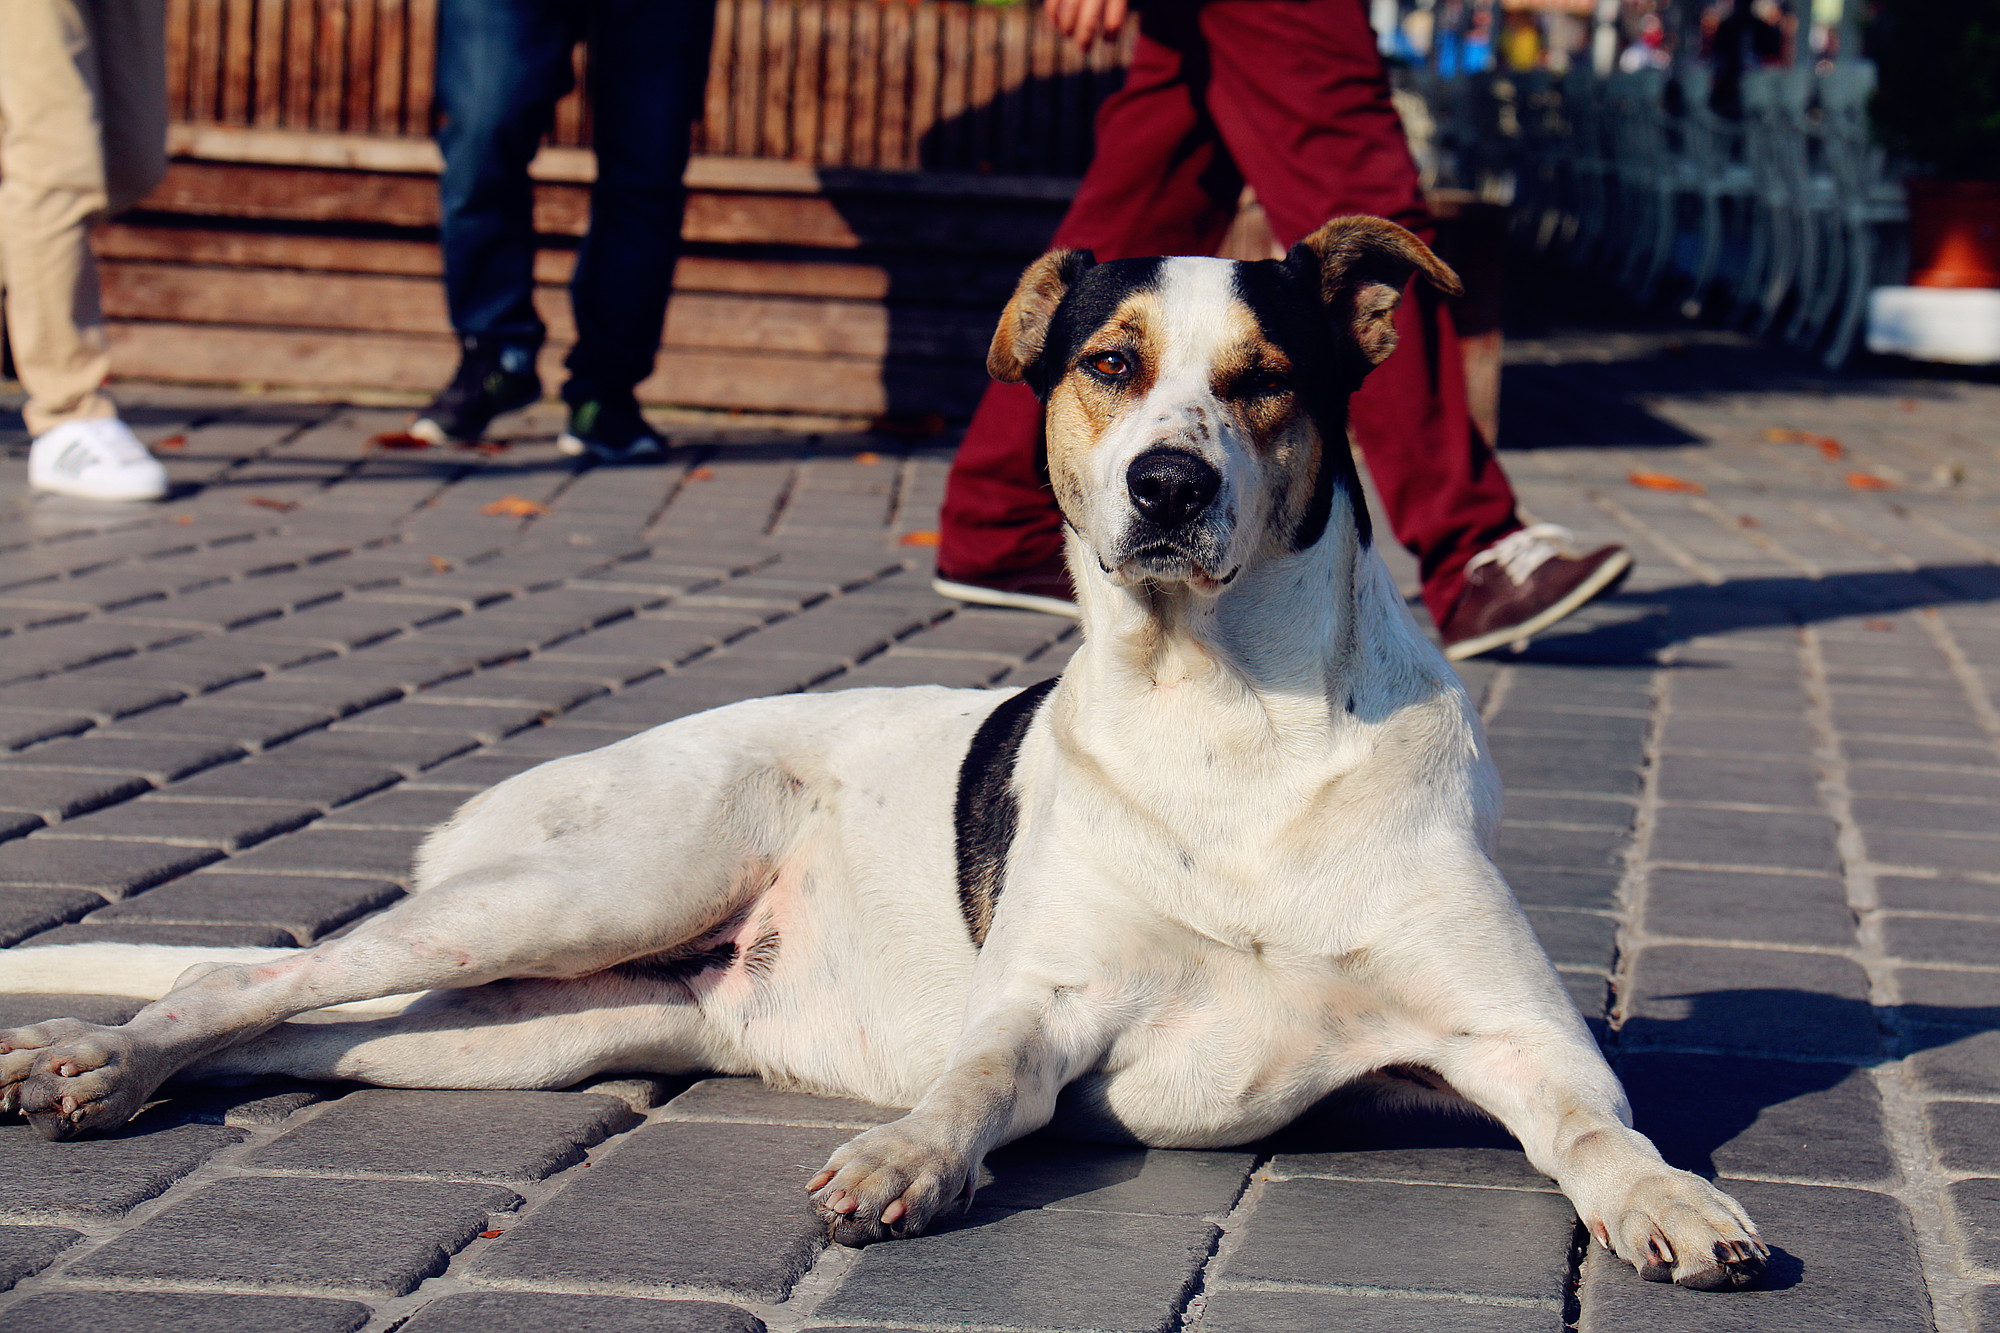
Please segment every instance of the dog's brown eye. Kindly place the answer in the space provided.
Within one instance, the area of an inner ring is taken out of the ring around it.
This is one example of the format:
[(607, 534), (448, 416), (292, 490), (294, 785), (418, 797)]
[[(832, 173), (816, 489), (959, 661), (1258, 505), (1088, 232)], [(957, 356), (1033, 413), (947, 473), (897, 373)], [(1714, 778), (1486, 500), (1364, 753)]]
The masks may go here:
[(1280, 372), (1266, 370), (1254, 372), (1248, 379), (1245, 386), (1252, 394), (1269, 395), (1287, 391), (1290, 387), (1290, 379)]
[(1131, 365), (1127, 356), (1119, 352), (1106, 352), (1093, 357), (1090, 362), (1090, 368), (1099, 375), (1108, 379), (1124, 379), (1131, 373)]

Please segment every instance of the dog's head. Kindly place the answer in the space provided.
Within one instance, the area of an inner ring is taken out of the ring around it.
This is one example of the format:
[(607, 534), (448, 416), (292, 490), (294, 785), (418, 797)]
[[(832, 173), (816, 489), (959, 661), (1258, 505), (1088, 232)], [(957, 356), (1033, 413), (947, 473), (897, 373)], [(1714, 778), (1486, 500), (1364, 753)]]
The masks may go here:
[(1082, 251), (1054, 251), (1029, 266), (1004, 313), (989, 350), (988, 369), (997, 380), (1029, 383), (1045, 404), (1048, 473), (1065, 518), (1113, 582), (1187, 585), (1214, 594), (1257, 560), (1314, 546), (1324, 534), (1337, 493), (1343, 494), (1364, 541), (1368, 519), (1345, 436), (1346, 398), (1395, 347), (1393, 312), (1413, 272), (1456, 295), (1458, 280), (1413, 234), (1378, 217), (1346, 217), (1329, 222), (1280, 260), (1244, 263), (1204, 258), (1135, 259), (1097, 263)]

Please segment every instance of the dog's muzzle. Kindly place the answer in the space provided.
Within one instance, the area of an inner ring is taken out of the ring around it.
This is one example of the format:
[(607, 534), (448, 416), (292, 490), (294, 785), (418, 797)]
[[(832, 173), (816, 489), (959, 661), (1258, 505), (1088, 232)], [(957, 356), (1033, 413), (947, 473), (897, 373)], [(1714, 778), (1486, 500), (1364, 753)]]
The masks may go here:
[(1151, 449), (1137, 456), (1127, 468), (1126, 479), (1132, 505), (1139, 518), (1162, 536), (1170, 535), (1201, 517), (1219, 492), (1222, 484), (1221, 473), (1197, 455), (1178, 449)]

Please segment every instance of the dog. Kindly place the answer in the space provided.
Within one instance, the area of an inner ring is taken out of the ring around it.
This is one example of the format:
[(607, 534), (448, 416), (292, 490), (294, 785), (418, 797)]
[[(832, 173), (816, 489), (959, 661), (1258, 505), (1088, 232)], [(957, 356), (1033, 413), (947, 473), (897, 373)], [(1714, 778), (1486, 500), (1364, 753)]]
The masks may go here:
[(1084, 635), (1060, 680), (1013, 693), (921, 687), (752, 700), (677, 721), (588, 754), (553, 760), (476, 796), (421, 846), (413, 895), (345, 935), (299, 951), (219, 951), (60, 945), (0, 954), (0, 989), (66, 991), (145, 982), (160, 997), (120, 1028), (62, 1019), (0, 1033), (0, 1100), (52, 1139), (106, 1131), (130, 1118), (166, 1082), (279, 1074), (407, 1087), (555, 1088), (607, 1071), (721, 1071), (912, 1110), (840, 1147), (805, 1187), (835, 1241), (855, 1245), (913, 1233), (970, 1195), (987, 1152), (1048, 1124), (1165, 1148), (1215, 1148), (1257, 1141), (1327, 1095), (1403, 1072), (1503, 1123), (1596, 1235), (1647, 1278), (1707, 1289), (1747, 1286), (1769, 1253), (1742, 1207), (1633, 1131), (1626, 1099), (1490, 857), (1501, 794), (1466, 690), (1415, 624), (1377, 553), (1346, 433), (1346, 398), (1394, 347), (1393, 309), (1413, 275), (1455, 293), (1458, 280), (1415, 236), (1380, 218), (1334, 219), (1279, 260), (1040, 258), (1023, 275), (990, 345), (989, 371), (1033, 388), (1046, 406), (1047, 473), (1062, 510)]

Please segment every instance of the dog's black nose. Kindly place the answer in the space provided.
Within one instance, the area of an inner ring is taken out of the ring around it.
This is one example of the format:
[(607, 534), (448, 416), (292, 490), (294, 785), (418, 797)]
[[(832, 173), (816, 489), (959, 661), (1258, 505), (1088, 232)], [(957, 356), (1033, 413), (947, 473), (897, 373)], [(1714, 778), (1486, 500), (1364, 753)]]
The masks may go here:
[(1128, 467), (1127, 484), (1135, 509), (1144, 518), (1163, 529), (1179, 528), (1195, 518), (1208, 506), (1220, 490), (1222, 478), (1215, 468), (1194, 454), (1174, 449), (1156, 449), (1140, 454)]

